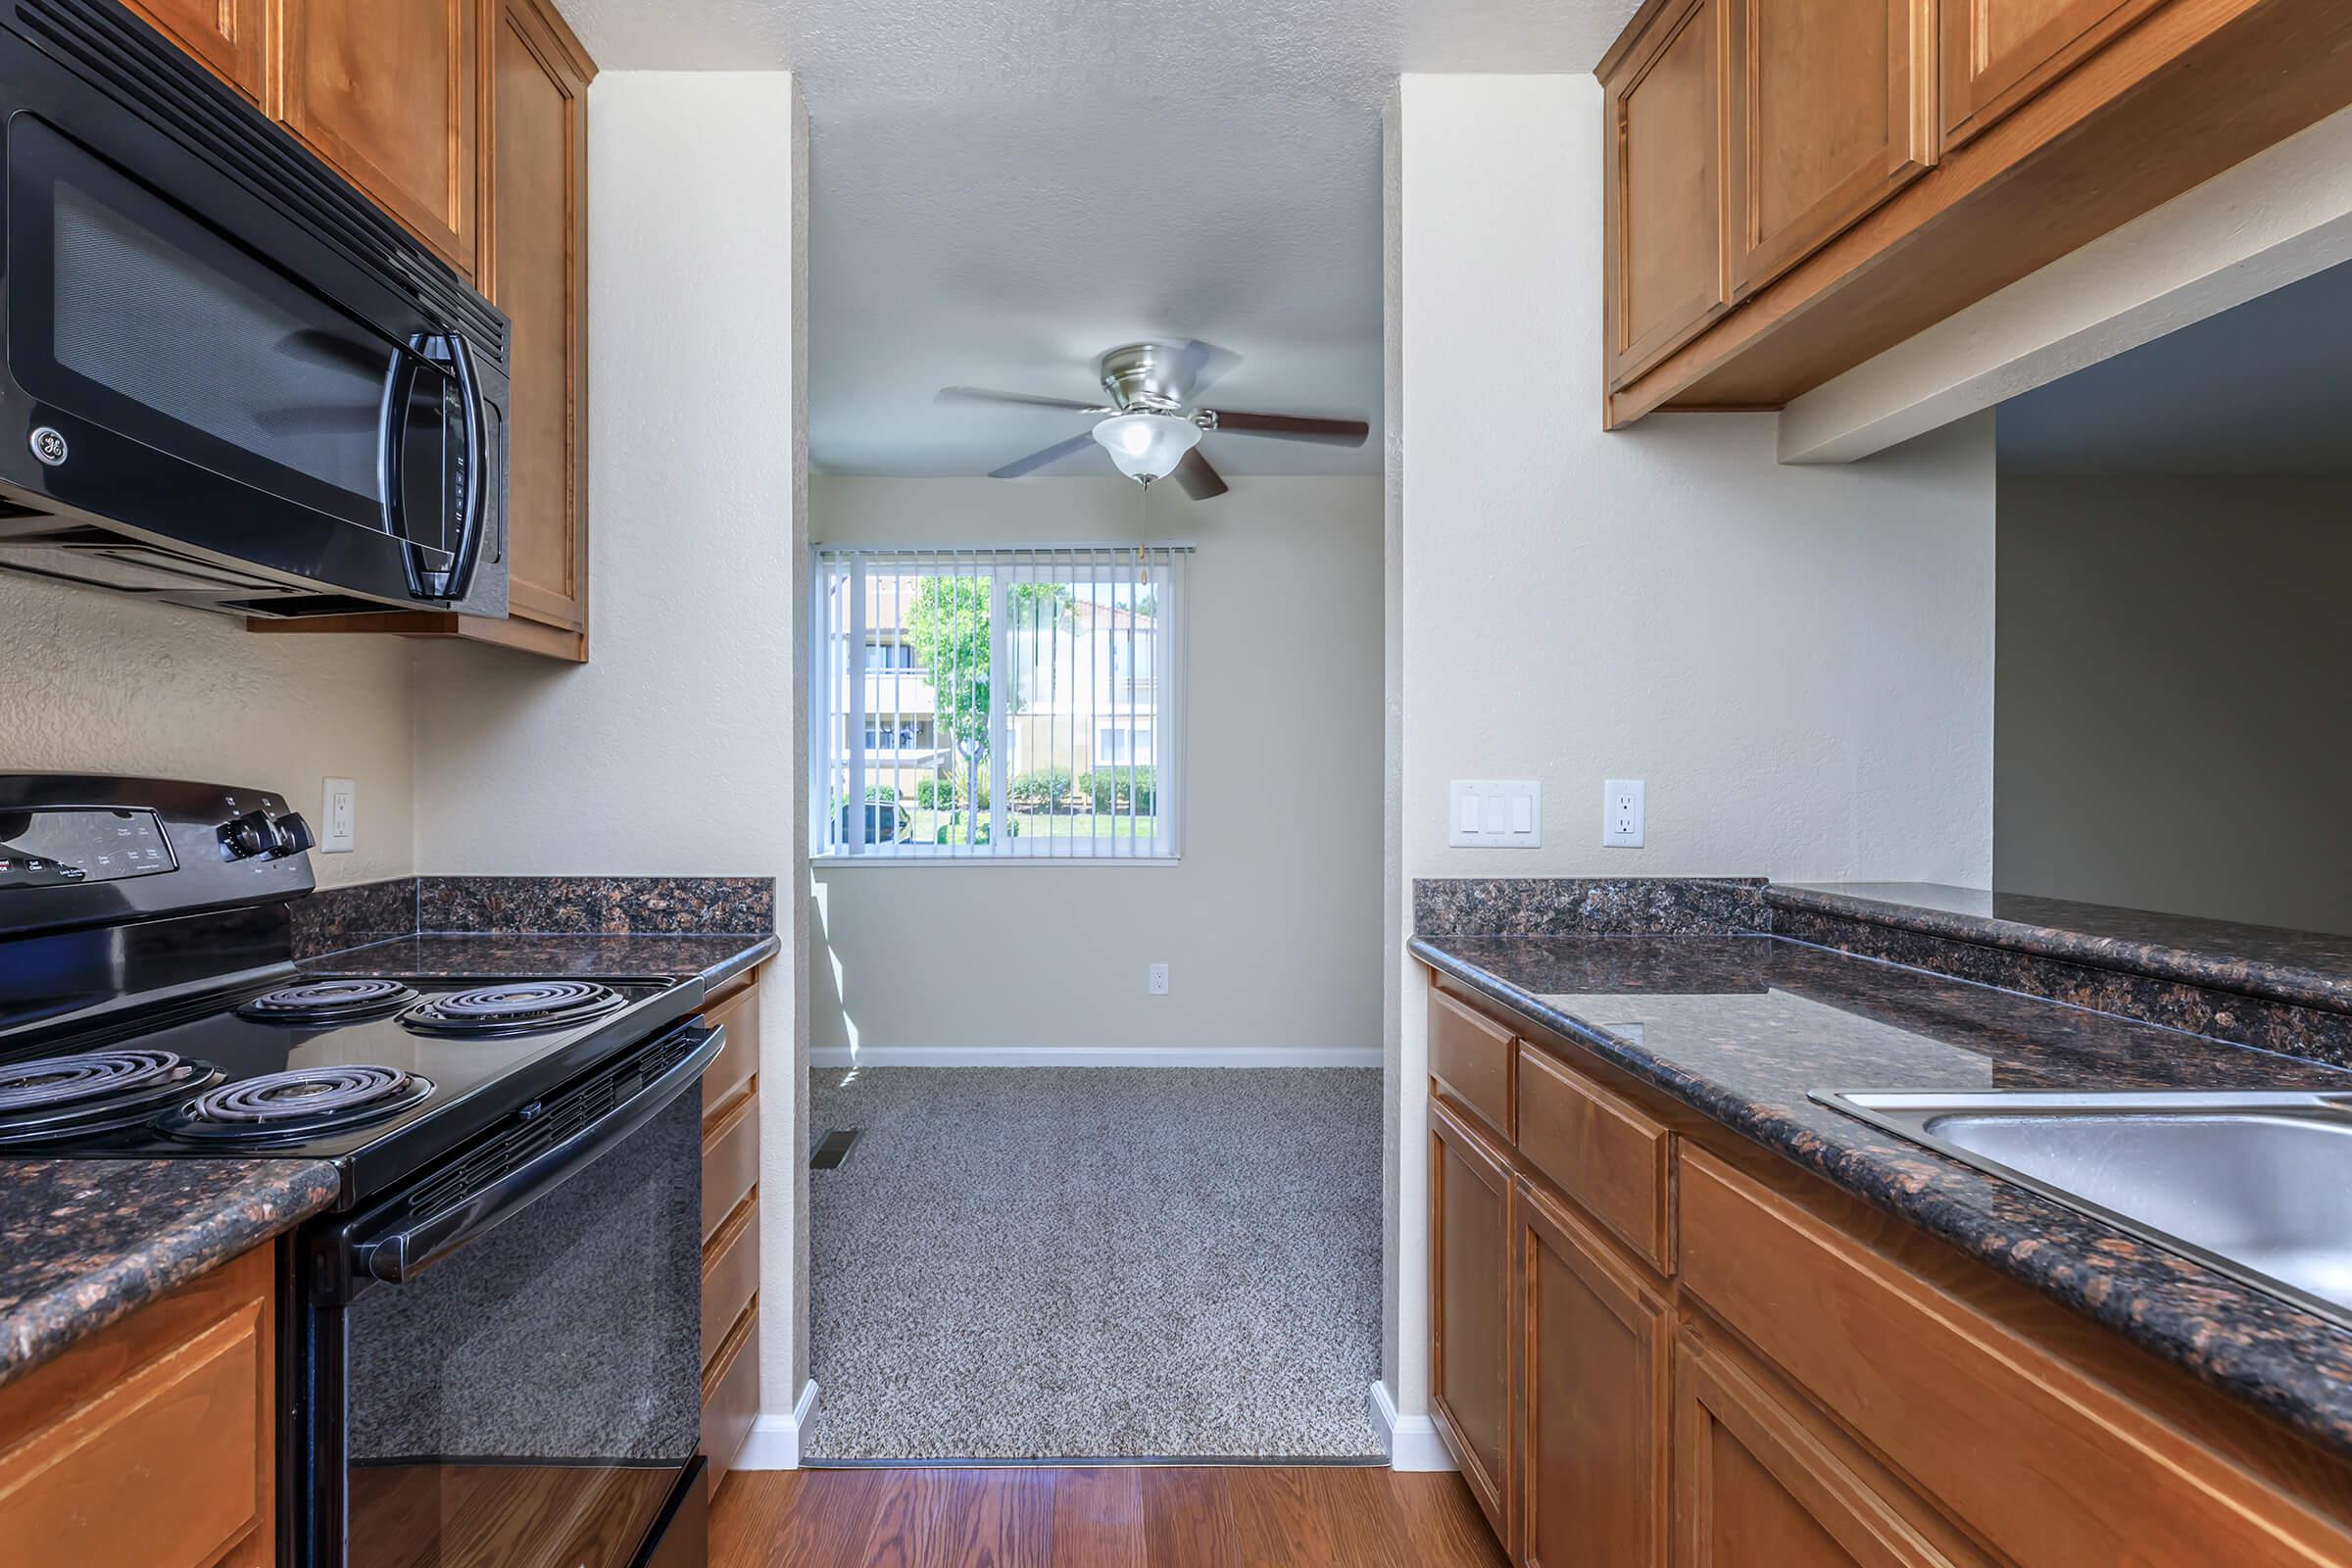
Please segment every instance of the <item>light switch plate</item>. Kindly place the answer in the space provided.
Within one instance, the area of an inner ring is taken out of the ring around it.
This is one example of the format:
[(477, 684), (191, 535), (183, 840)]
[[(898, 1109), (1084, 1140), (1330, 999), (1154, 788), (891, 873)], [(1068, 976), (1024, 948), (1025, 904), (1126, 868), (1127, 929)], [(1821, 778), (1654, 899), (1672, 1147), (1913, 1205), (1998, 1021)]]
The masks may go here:
[(333, 854), (354, 852), (356, 840), (356, 783), (351, 779), (330, 777), (323, 780), (322, 803), (316, 835), (320, 853)]
[(1450, 784), (1448, 844), (1455, 847), (1539, 848), (1542, 842), (1541, 782), (1533, 780), (1453, 780)]

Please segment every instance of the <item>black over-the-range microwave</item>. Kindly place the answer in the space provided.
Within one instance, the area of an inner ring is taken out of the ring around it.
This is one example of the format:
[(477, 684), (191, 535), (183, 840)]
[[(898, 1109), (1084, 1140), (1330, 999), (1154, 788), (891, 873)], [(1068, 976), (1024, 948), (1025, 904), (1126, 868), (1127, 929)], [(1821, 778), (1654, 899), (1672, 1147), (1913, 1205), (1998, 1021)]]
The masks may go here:
[(240, 615), (286, 616), (430, 607), (495, 616), (507, 613), (505, 434), (509, 321), (495, 307), (332, 171), (114, 0), (12, 0), (0, 16), (0, 132), (5, 138), (0, 294), (0, 567)]

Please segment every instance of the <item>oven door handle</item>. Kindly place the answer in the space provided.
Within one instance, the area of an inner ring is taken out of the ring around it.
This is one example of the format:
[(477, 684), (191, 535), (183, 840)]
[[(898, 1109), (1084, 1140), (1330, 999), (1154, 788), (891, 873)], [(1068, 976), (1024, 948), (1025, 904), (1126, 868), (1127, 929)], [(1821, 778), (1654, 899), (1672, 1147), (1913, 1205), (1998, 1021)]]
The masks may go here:
[(669, 1105), (692, 1087), (724, 1047), (724, 1027), (693, 1024), (681, 1032), (700, 1037), (694, 1049), (653, 1082), (602, 1117), (459, 1202), (380, 1236), (353, 1243), (353, 1271), (389, 1284), (406, 1283), (477, 1237), (553, 1191)]

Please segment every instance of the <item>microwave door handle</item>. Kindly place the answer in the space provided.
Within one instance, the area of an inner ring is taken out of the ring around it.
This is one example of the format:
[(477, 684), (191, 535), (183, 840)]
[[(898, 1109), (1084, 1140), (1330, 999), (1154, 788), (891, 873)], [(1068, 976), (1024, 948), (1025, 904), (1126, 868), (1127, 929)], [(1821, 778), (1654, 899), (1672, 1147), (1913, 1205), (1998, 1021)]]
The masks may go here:
[[(406, 526), (403, 481), (408, 412), (417, 370), (416, 355), (404, 350), (394, 352), (387, 369), (379, 426), (378, 476), (384, 531), (403, 545), (402, 556), (412, 597), (426, 597), (425, 573), (418, 551)], [(421, 347), (421, 339), (411, 343), (410, 348)]]
[(687, 1025), (686, 1033), (700, 1040), (693, 1050), (654, 1082), (598, 1120), (539, 1153), (480, 1191), (448, 1207), (353, 1246), (352, 1271), (388, 1284), (403, 1284), (553, 1191), (669, 1105), (693, 1086), (724, 1047), (724, 1026)]
[(458, 479), (463, 488), (460, 540), (446, 569), (422, 571), (425, 597), (454, 601), (466, 597), (481, 553), (488, 513), (484, 503), (482, 472), (487, 454), (487, 422), (481, 393), (473, 372), (470, 350), (463, 335), (452, 331), (437, 341), (451, 368), (460, 397), (465, 438), (464, 454), (457, 460)]

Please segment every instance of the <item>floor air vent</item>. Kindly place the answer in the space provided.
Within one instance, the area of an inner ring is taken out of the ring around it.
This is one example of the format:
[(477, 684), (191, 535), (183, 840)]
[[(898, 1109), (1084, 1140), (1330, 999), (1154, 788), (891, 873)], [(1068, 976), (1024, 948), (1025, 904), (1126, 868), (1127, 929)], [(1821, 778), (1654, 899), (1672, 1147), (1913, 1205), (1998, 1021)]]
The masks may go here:
[(860, 1135), (860, 1128), (831, 1130), (819, 1141), (811, 1156), (810, 1165), (811, 1170), (829, 1170), (840, 1166)]

